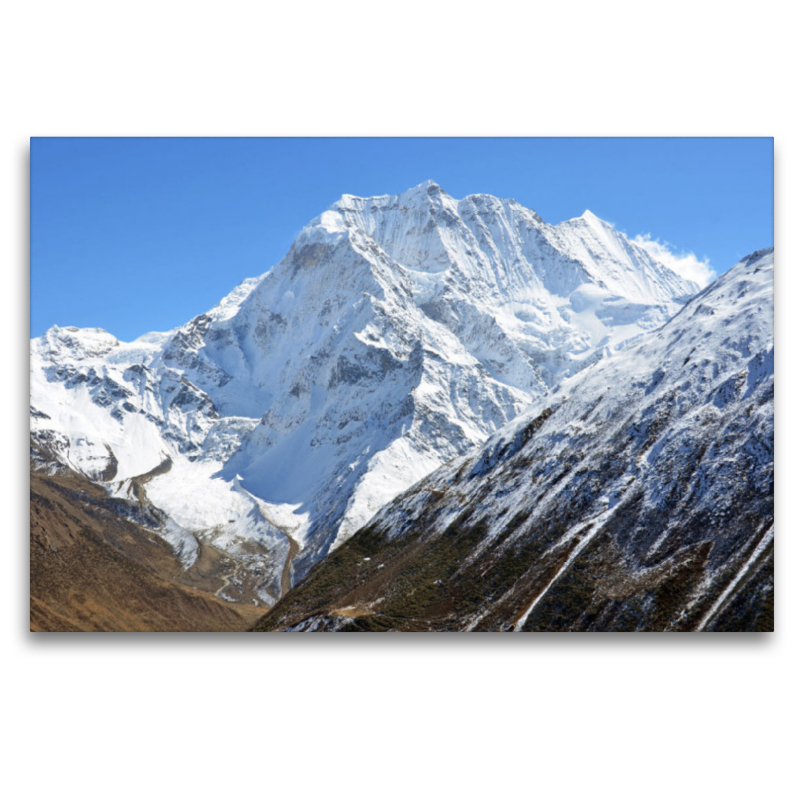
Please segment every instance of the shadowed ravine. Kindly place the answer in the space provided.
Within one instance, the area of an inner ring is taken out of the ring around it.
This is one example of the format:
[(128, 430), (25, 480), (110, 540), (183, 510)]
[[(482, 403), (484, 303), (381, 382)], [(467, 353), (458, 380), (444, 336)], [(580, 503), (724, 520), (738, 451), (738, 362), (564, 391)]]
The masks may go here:
[(286, 532), (286, 537), (289, 544), (289, 548), (283, 569), (281, 579), (281, 597), (285, 596), (292, 588), (291, 573), (293, 561), (300, 551), (300, 545)]

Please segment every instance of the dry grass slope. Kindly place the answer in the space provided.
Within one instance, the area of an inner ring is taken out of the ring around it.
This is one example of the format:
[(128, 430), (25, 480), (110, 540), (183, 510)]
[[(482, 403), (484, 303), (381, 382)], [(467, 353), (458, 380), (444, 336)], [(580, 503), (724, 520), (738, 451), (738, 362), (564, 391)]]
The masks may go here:
[(181, 584), (186, 578), (180, 564), (167, 544), (157, 536), (125, 518), (121, 506), (125, 502), (111, 499), (98, 487), (74, 473), (51, 476), (31, 470), (30, 587), (30, 626), (32, 631), (240, 631), (246, 629), (263, 611), (247, 605), (226, 602), (205, 591)]

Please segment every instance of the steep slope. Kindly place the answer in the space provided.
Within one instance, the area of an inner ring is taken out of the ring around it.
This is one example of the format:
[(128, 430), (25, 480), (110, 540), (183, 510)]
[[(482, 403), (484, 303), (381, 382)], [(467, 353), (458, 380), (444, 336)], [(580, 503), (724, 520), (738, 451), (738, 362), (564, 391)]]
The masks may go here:
[(665, 322), (698, 288), (590, 213), (553, 227), (515, 202), (478, 194), (456, 201), (431, 181), (399, 195), (368, 198), (345, 196), (303, 230), (284, 259), (261, 278), (246, 280), (215, 308), (168, 334), (149, 334), (127, 344), (98, 329), (53, 328), (31, 344), (32, 433), (56, 458), (122, 497), (145, 497), (171, 519), (170, 540), (190, 567), (200, 540), (235, 556), (259, 577), (258, 598), (268, 604), (281, 594), (286, 575), (301, 576), (332, 547), (342, 543), (396, 495), (439, 466), (479, 444), (559, 382), (634, 337)]
[[(203, 575), (187, 573), (168, 545), (159, 537), (131, 518), (140, 514), (137, 508), (125, 508), (127, 501), (110, 499), (102, 489), (68, 469), (50, 474), (35, 469), (31, 471), (30, 592), (30, 625), (32, 631), (242, 631), (259, 615), (256, 606), (224, 601), (214, 593), (214, 587), (224, 585), (208, 568)], [(204, 591), (186, 584), (207, 585)], [(141, 522), (152, 521), (141, 515)]]
[(710, 285), (660, 329), (570, 379), (468, 456), (457, 458), (397, 498), (343, 546), (324, 560), (255, 627), (262, 630), (773, 630), (774, 337), (773, 332), (773, 250), (756, 251)]

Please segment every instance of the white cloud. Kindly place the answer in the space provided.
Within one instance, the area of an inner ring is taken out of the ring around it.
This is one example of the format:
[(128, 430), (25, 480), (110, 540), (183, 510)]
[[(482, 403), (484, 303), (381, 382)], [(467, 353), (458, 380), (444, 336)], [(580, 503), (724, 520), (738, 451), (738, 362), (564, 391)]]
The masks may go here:
[(638, 235), (632, 240), (647, 251), (652, 257), (665, 265), (680, 276), (698, 283), (702, 289), (716, 277), (716, 273), (710, 265), (708, 259), (700, 260), (692, 252), (676, 254), (669, 243), (654, 239), (648, 234)]

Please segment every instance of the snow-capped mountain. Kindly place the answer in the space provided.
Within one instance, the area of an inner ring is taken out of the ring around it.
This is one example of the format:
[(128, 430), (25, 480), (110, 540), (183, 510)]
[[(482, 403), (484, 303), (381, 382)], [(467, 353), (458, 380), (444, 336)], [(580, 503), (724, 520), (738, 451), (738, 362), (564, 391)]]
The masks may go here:
[[(562, 381), (644, 332), (661, 326), (700, 288), (589, 212), (554, 226), (516, 202), (479, 194), (455, 200), (430, 181), (399, 195), (363, 198), (346, 195), (302, 231), (283, 260), (261, 277), (246, 280), (214, 308), (170, 333), (148, 334), (128, 344), (99, 329), (53, 328), (31, 343), (31, 426), (38, 448), (122, 496), (145, 498), (169, 517), (164, 534), (189, 565), (206, 544), (240, 558), (246, 570), (259, 576), (258, 598), (268, 604), (334, 546), (342, 543), (399, 493), (447, 461), (469, 451)], [(227, 596), (241, 597), (241, 575), (231, 579)]]
[(260, 622), (257, 629), (339, 630), (772, 630), (773, 577), (774, 393), (773, 250), (754, 252), (700, 293), (662, 328), (644, 335), (638, 342), (568, 379), (467, 456), (453, 460), (386, 506), (370, 523), (322, 563)]

